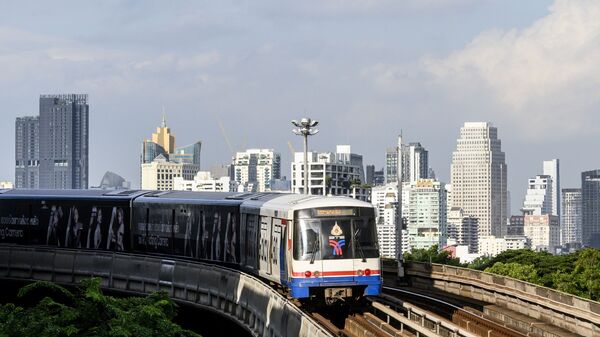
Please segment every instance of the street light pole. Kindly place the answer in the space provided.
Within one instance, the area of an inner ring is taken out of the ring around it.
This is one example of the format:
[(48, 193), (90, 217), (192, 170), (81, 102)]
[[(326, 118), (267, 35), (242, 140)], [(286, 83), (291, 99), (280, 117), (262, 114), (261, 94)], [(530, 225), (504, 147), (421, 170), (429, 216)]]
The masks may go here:
[(296, 128), (292, 130), (295, 134), (304, 137), (304, 194), (309, 194), (309, 181), (308, 174), (309, 176), (308, 161), (308, 137), (316, 134), (320, 131), (314, 128), (318, 123), (318, 121), (308, 118), (304, 118), (299, 122), (296, 120), (292, 120), (291, 122)]

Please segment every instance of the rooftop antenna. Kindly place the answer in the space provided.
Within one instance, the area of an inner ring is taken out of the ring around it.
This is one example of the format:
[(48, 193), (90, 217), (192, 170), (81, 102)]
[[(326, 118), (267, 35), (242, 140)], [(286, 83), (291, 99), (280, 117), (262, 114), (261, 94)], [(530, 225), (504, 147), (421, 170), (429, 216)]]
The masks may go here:
[(167, 126), (166, 121), (166, 117), (165, 108), (163, 104), (162, 109), (162, 128), (166, 128)]

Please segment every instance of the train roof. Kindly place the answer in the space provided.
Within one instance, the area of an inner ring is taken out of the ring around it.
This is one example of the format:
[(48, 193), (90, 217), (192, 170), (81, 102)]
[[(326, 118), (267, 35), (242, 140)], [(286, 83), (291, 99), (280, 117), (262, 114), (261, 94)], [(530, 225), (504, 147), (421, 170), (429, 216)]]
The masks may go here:
[(301, 195), (303, 194), (276, 194), (274, 197), (268, 200), (252, 198), (243, 202), (243, 207), (256, 208), (264, 207), (274, 209), (282, 209), (297, 210), (310, 208), (329, 207), (373, 207), (372, 204), (349, 197), (343, 196)]
[(153, 191), (136, 198), (135, 203), (169, 203), (184, 202), (192, 204), (223, 204), (238, 205), (248, 200), (259, 200), (263, 203), (281, 195), (280, 193), (274, 193), (270, 192), (264, 193), (225, 192), (203, 192), (181, 191)]
[(96, 189), (82, 190), (72, 189), (62, 190), (40, 189), (36, 190), (22, 189), (13, 189), (9, 190), (0, 190), (0, 199), (43, 199), (47, 198), (66, 199), (73, 198), (94, 199), (98, 198), (117, 199), (121, 199), (126, 200), (135, 198), (148, 192), (149, 191), (137, 190), (102, 190)]

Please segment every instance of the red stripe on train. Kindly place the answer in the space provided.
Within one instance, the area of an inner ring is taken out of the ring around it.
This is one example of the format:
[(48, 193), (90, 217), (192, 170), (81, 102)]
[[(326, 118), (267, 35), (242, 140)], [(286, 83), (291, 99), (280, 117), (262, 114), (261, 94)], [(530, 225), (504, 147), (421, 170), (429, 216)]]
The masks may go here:
[[(329, 276), (357, 276), (357, 271), (330, 271), (328, 272), (321, 272), (320, 275), (324, 277)], [(301, 277), (305, 278), (305, 273), (303, 272), (293, 272), (292, 275), (294, 277)], [(371, 276), (380, 274), (380, 270), (371, 270)]]

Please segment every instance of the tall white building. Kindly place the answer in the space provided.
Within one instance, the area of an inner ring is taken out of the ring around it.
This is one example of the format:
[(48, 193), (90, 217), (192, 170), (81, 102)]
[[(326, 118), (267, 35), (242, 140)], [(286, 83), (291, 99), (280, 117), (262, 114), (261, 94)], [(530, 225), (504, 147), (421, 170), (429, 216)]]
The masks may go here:
[(457, 141), (457, 147), (452, 156), (451, 173), (452, 194), (451, 207), (462, 207), (464, 212), (479, 219), (479, 236), (485, 236), (492, 235), (498, 237), (504, 236), (507, 216), (507, 166), (505, 162), (505, 155), (501, 150), (501, 142), (497, 135), (497, 128), (488, 123), (472, 123), (466, 122), (460, 131), (460, 135)]
[(381, 186), (373, 187), (371, 194), (371, 202), (376, 208), (376, 223), (378, 238), (380, 252), (382, 257), (396, 259), (396, 226), (398, 195), (398, 191), (397, 184), (392, 183)]
[(528, 181), (528, 187), (523, 204), (522, 211), (524, 215), (537, 215), (552, 214), (552, 198), (553, 192), (552, 187), (552, 177), (545, 175), (538, 175), (534, 178), (530, 178)]
[[(359, 186), (362, 184), (361, 175), (364, 172), (362, 166), (362, 156), (360, 156), (360, 161), (356, 159), (358, 155), (351, 154), (349, 146), (338, 146), (337, 150), (342, 152), (338, 153), (324, 152), (325, 153), (308, 152), (309, 184), (309, 194), (320, 195), (342, 195), (351, 196), (361, 200), (368, 200), (369, 196), (369, 190)], [(291, 171), (292, 193), (304, 194), (304, 152), (296, 152), (291, 167)]]
[(149, 163), (141, 163), (141, 169), (142, 177), (141, 188), (149, 190), (174, 190), (174, 178), (181, 177), (186, 180), (192, 180), (196, 174), (200, 169), (198, 165), (182, 163), (170, 162), (161, 154)]
[(562, 228), (561, 244), (582, 244), (582, 192), (580, 188), (573, 188), (571, 189), (562, 189), (562, 213), (561, 230)]
[(553, 160), (543, 161), (543, 175), (549, 176), (551, 179), (551, 191), (550, 195), (551, 211), (549, 214), (559, 217), (559, 222), (561, 215), (561, 202), (560, 193), (561, 189), (560, 180), (560, 174), (559, 159), (551, 159)]
[(243, 152), (237, 152), (233, 162), (234, 168), (234, 180), (241, 186), (248, 186), (247, 190), (252, 191), (261, 192), (270, 191), (270, 184), (273, 179), (280, 179), (280, 154), (271, 149), (249, 149)]
[(524, 234), (530, 242), (531, 249), (538, 251), (544, 251), (552, 253), (556, 253), (556, 249), (560, 246), (560, 229), (558, 217), (550, 214), (546, 214), (542, 215), (524, 215)]
[(403, 209), (403, 213), (407, 215), (407, 226), (409, 245), (411, 249), (427, 249), (434, 245), (438, 245), (441, 249), (445, 244), (446, 234), (446, 197), (444, 184), (432, 179), (420, 179), (412, 183), (407, 187), (403, 187), (403, 195), (408, 194), (408, 205), (407, 209)]

